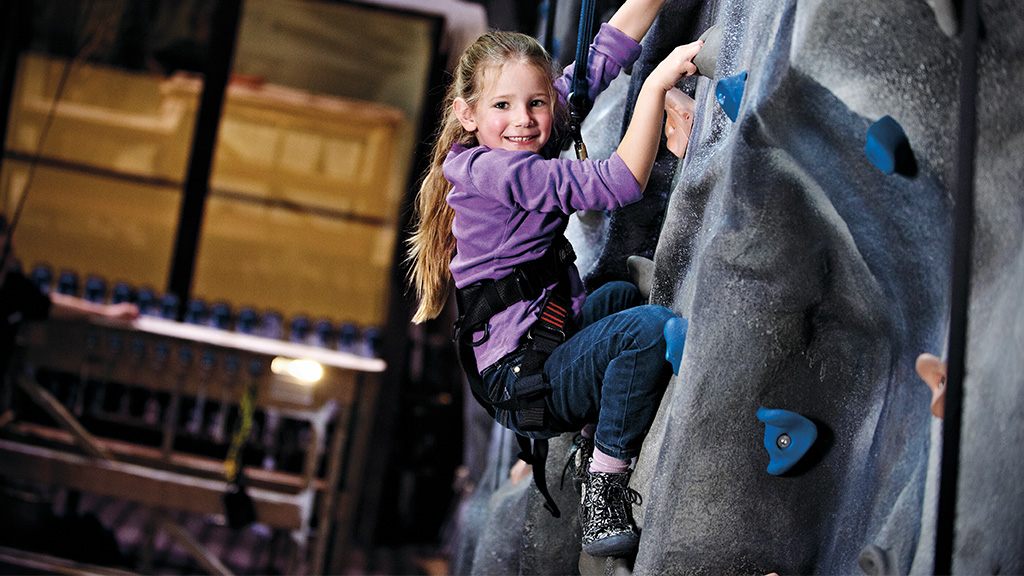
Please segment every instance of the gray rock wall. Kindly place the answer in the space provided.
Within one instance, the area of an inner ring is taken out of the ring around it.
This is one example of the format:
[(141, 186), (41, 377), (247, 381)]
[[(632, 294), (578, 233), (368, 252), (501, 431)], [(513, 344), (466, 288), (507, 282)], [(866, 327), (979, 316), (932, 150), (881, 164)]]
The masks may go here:
[[(689, 319), (690, 327), (679, 376), (673, 379), (640, 457), (632, 485), (645, 497), (637, 513), (644, 533), (634, 568), (636, 574), (805, 573), (931, 573), (934, 553), (935, 505), (942, 424), (929, 414), (930, 392), (913, 370), (916, 357), (926, 351), (944, 357), (950, 304), (953, 192), (956, 176), (960, 44), (924, 0), (710, 1), (668, 0), (631, 75), (604, 94), (584, 128), (592, 157), (612, 152), (641, 81), (663, 54), (718, 24), (724, 33), (714, 78), (686, 79), (680, 84), (698, 103), (690, 146), (684, 160), (662, 153), (644, 201), (619, 212), (586, 215), (569, 228), (588, 286), (626, 276), (625, 256), (642, 253), (656, 261), (651, 300)], [(1024, 399), (1024, 103), (1024, 7), (1015, 0), (981, 1), (975, 229), (954, 572), (959, 573), (1024, 573), (1024, 429), (1019, 420)], [(565, 573), (575, 571), (578, 540), (572, 489), (558, 495), (559, 443), (553, 442), (548, 481), (567, 514), (547, 520), (536, 491), (504, 486), (487, 499), (495, 514), (478, 515), (495, 542), (504, 542), (502, 562), (466, 568), (473, 573)], [(820, 437), (795, 469), (779, 477), (766, 473), (765, 426), (755, 417), (759, 406), (794, 411), (816, 423)], [(877, 168), (863, 152), (868, 127), (887, 114), (900, 123), (910, 142), (912, 162), (891, 175)], [(748, 75), (738, 116), (730, 121), (714, 97), (715, 81), (745, 71)]]

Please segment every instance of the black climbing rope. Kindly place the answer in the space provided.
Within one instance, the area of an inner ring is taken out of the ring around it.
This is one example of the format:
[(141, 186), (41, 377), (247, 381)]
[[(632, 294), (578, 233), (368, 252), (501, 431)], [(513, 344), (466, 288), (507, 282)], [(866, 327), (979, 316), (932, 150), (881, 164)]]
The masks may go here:
[(970, 294), (975, 156), (976, 141), (977, 49), (979, 30), (979, 14), (976, 0), (963, 0), (960, 8), (962, 37), (961, 50), (959, 131), (958, 136), (958, 161), (954, 213), (952, 285), (945, 405), (943, 424), (943, 444), (937, 516), (934, 574), (951, 574), (953, 569), (954, 539), (960, 454), (963, 386), (967, 333), (967, 320)]
[(587, 158), (587, 151), (582, 139), (581, 131), (582, 119), (590, 105), (588, 93), (589, 46), (592, 38), (596, 0), (582, 0), (577, 35), (577, 42), (574, 71), (569, 99), (570, 109), (570, 129), (578, 159), (582, 160)]

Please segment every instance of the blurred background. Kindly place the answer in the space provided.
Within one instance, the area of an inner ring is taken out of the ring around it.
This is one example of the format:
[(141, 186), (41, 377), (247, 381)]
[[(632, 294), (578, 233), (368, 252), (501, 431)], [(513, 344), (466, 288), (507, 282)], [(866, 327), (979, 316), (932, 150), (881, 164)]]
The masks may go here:
[[(0, 446), (0, 573), (104, 572), (187, 573), (445, 573), (453, 512), (481, 473), (491, 422), (463, 399), (464, 382), (451, 345), (451, 313), (425, 325), (413, 326), (402, 255), (414, 190), (427, 153), (447, 73), (463, 48), (488, 28), (525, 31), (545, 40), (557, 57), (563, 36), (574, 46), (578, 1), (553, 5), (538, 1), (387, 0), (360, 2), (324, 0), (2, 0), (2, 86), (4, 148), (0, 173), (0, 213), (9, 224), (10, 266), (21, 271), (42, 294), (61, 294), (101, 305), (134, 302), (143, 314), (132, 326), (10, 318), (5, 341)], [(322, 372), (313, 384), (279, 366), (308, 359)]]

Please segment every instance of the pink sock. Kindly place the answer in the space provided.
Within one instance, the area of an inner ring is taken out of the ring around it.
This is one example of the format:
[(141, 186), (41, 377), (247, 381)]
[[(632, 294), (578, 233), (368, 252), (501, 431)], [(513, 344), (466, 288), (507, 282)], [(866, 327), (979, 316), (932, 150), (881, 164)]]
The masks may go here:
[(593, 440), (596, 430), (596, 423), (590, 423), (585, 426), (581, 431), (581, 435), (585, 438), (590, 439), (588, 440)]
[(628, 471), (631, 463), (631, 460), (622, 460), (608, 455), (596, 448), (593, 453), (593, 458), (589, 470), (592, 472), (615, 473), (622, 473)]

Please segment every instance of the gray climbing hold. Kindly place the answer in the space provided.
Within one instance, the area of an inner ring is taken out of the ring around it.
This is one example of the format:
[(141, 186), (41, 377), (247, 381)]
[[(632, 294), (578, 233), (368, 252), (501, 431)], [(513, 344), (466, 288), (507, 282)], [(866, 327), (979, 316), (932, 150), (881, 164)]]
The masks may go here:
[(716, 69), (717, 61), (720, 49), (722, 34), (722, 30), (720, 25), (714, 25), (705, 31), (698, 40), (704, 41), (704, 45), (692, 61), (697, 66), (697, 73), (708, 78), (714, 78)]
[(580, 222), (580, 223), (586, 227), (595, 227), (600, 224), (605, 215), (605, 211), (601, 210), (581, 210), (574, 213)]
[(650, 259), (634, 255), (627, 258), (627, 267), (634, 283), (640, 291), (642, 296), (645, 300), (649, 300), (652, 284), (654, 272), (654, 262)]
[(581, 576), (631, 576), (633, 573), (630, 559), (624, 558), (606, 557), (593, 557), (581, 551), (578, 567)]
[(947, 37), (952, 38), (956, 36), (959, 27), (955, 9), (952, 0), (925, 0), (931, 8), (935, 15), (936, 22), (941, 30)]

